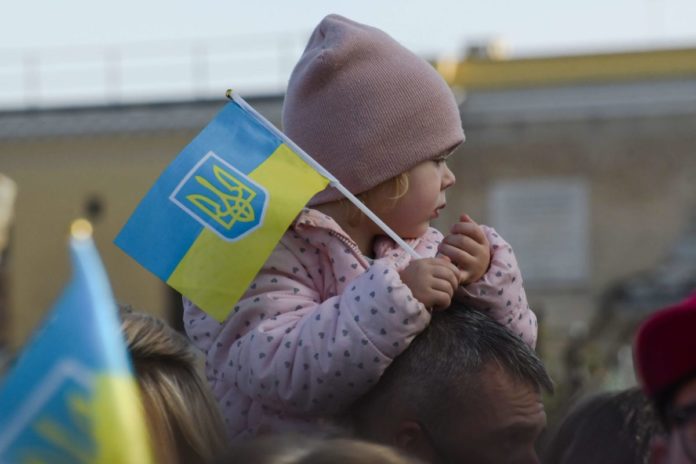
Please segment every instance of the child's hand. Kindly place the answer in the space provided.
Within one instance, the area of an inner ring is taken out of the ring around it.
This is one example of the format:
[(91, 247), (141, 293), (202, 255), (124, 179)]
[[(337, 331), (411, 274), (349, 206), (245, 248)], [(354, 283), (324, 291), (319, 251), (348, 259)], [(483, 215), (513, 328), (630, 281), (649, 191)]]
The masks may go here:
[(405, 269), (400, 272), (401, 279), (410, 289), (414, 297), (424, 304), (428, 309), (444, 309), (449, 307), (452, 297), (460, 281), (460, 271), (445, 257), (420, 259), (411, 261)]
[(464, 213), (460, 218), (460, 222), (454, 224), (451, 229), (451, 233), (444, 238), (439, 247), (439, 253), (449, 258), (461, 271), (460, 284), (466, 284), (478, 281), (488, 270), (490, 263), (490, 245), (482, 228)]

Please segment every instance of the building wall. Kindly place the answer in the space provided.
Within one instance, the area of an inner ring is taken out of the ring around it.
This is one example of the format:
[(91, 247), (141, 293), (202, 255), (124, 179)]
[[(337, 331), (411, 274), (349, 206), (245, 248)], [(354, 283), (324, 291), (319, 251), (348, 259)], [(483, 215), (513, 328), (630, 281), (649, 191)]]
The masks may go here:
[(170, 159), (193, 136), (193, 132), (133, 136), (95, 136), (64, 139), (51, 138), (0, 143), (1, 169), (15, 180), (19, 186), (12, 242), (10, 269), (10, 347), (18, 347), (38, 323), (69, 278), (70, 269), (66, 245), (71, 220), (85, 216), (85, 206), (91, 197), (99, 198), (103, 205), (103, 213), (95, 222), (95, 239), (111, 279), (116, 299), (165, 315), (166, 290), (164, 285), (141, 268), (112, 244), (112, 240), (137, 203)]
[[(528, 296), (534, 310), (543, 314), (543, 350), (554, 369), (572, 331), (589, 323), (596, 314), (602, 295), (611, 285), (637, 273), (654, 270), (681, 235), (696, 212), (696, 113), (657, 117), (581, 118), (570, 121), (482, 121), (470, 118), (464, 123), (468, 140), (450, 164), (457, 176), (457, 182), (448, 197), (449, 222), (453, 221), (458, 210), (466, 211), (482, 223), (491, 223), (490, 197), (495, 182), (515, 180), (582, 179), (588, 187), (588, 276), (584, 281), (571, 285), (527, 285)], [(539, 234), (550, 233), (540, 229)], [(524, 275), (525, 261), (521, 265)]]
[[(9, 312), (4, 319), (8, 324), (5, 343), (12, 349), (19, 348), (38, 325), (70, 277), (67, 243), (69, 225), (75, 218), (88, 216), (89, 203), (97, 199), (103, 211), (94, 219), (94, 237), (109, 275), (117, 301), (157, 314), (174, 323), (176, 296), (166, 285), (146, 271), (113, 244), (113, 240), (136, 206), (166, 166), (195, 136), (223, 105), (225, 101), (215, 100), (207, 102), (188, 102), (160, 105), (141, 105), (0, 113), (0, 171), (14, 180), (18, 188), (8, 267), (8, 284)], [(249, 101), (275, 123), (279, 120), (280, 98), (272, 97)]]
[[(458, 181), (448, 195), (448, 209), (436, 224), (444, 230), (463, 210), (482, 223), (492, 223), (490, 199), (498, 182), (579, 179), (588, 187), (587, 278), (571, 285), (546, 285), (530, 282), (527, 288), (532, 307), (544, 316), (544, 350), (552, 352), (562, 348), (572, 327), (592, 319), (602, 294), (611, 284), (637, 272), (654, 268), (680, 234), (696, 205), (696, 107), (662, 100), (660, 112), (651, 111), (650, 99), (617, 112), (620, 102), (632, 96), (619, 84), (614, 84), (616, 91), (604, 88), (600, 95), (620, 95), (619, 100), (609, 98), (590, 105), (580, 92), (598, 94), (584, 86), (554, 87), (527, 97), (504, 90), (469, 93), (462, 107), (467, 141), (450, 162)], [(70, 221), (85, 214), (85, 203), (95, 194), (104, 204), (104, 213), (95, 221), (95, 235), (118, 300), (167, 317), (172, 302), (169, 290), (112, 244), (113, 238), (160, 172), (218, 110), (222, 102), (206, 103), (182, 103), (175, 107), (140, 109), (136, 119), (133, 109), (86, 110), (60, 114), (34, 113), (0, 116), (0, 122), (11, 120), (14, 125), (0, 124), (0, 170), (14, 179), (19, 188), (10, 262), (9, 344), (15, 348), (23, 343), (68, 279), (69, 268), (65, 244)], [(281, 97), (250, 102), (277, 124), (279, 119)], [(663, 95), (672, 87), (663, 82), (657, 94)], [(553, 104), (567, 95), (565, 104)]]

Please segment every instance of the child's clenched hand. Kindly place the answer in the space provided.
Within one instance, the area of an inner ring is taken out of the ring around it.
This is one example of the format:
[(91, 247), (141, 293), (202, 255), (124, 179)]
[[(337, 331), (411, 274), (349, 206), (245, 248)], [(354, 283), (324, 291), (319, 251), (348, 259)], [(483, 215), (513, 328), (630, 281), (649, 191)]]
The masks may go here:
[(478, 281), (488, 270), (490, 263), (490, 245), (482, 228), (467, 215), (463, 214), (458, 222), (452, 226), (450, 234), (445, 237), (439, 246), (439, 253), (449, 258), (460, 269), (460, 284), (466, 284)]
[(426, 308), (435, 310), (448, 308), (453, 295), (460, 281), (460, 271), (445, 257), (412, 260), (405, 269), (400, 272), (401, 279), (410, 289), (414, 297), (424, 304)]

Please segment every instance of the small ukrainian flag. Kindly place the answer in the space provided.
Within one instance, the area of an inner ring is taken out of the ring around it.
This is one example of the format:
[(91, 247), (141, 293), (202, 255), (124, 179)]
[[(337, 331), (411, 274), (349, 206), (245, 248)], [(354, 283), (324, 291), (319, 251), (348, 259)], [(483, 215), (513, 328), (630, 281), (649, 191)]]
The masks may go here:
[(73, 227), (73, 236), (70, 246), (73, 264), (72, 280), (49, 314), (43, 327), (34, 337), (0, 387), (0, 463), (109, 463), (120, 464), (153, 462), (146, 423), (140, 400), (137, 383), (133, 375), (107, 277), (91, 238), (91, 226), (85, 221), (77, 221)]
[(325, 188), (331, 179), (314, 169), (285, 136), (246, 104), (241, 98), (235, 97), (169, 165), (146, 195), (114, 242), (144, 267), (184, 295), (218, 321), (223, 321), (246, 290), (292, 221), (313, 195)]

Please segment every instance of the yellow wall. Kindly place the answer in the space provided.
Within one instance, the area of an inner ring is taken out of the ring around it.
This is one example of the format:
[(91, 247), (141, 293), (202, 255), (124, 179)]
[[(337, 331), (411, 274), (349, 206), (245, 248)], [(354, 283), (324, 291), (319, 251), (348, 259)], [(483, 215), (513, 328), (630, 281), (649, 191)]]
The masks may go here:
[(181, 131), (151, 135), (123, 135), (68, 138), (51, 138), (16, 141), (0, 141), (0, 170), (15, 180), (18, 186), (18, 193), (9, 267), (10, 285), (9, 343), (12, 348), (18, 347), (37, 325), (69, 278), (69, 265), (66, 246), (68, 227), (72, 220), (85, 215), (84, 206), (89, 195), (97, 195), (102, 198), (105, 209), (100, 220), (95, 223), (95, 238), (110, 277), (117, 300), (165, 316), (168, 296), (166, 287), (117, 248), (112, 241), (138, 202), (168, 162), (195, 136), (195, 132)]
[(692, 48), (596, 54), (508, 59), (484, 59), (470, 58), (459, 61), (440, 61), (435, 65), (451, 86), (468, 90), (533, 86), (537, 87), (564, 84), (602, 82), (624, 82), (628, 81), (667, 78), (676, 78), (696, 75), (696, 49)]

